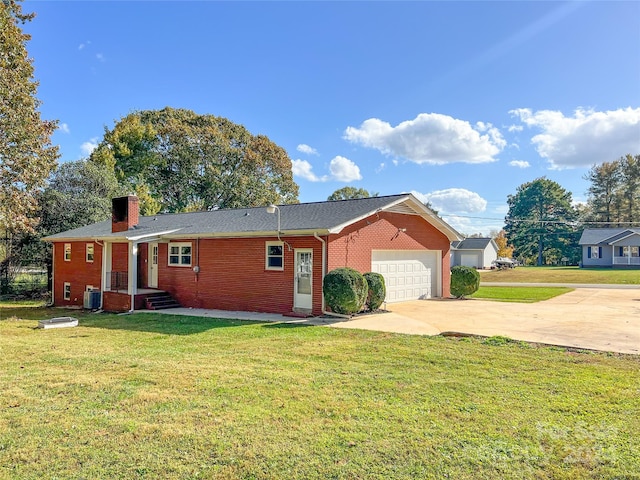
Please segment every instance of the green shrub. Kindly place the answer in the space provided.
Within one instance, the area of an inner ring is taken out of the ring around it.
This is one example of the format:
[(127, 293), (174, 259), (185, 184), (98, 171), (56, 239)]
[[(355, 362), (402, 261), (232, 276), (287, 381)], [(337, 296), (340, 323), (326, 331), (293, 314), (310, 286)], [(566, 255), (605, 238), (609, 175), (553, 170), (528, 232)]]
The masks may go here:
[(480, 282), (480, 275), (475, 268), (464, 266), (454, 266), (451, 270), (451, 277), (450, 290), (452, 295), (457, 298), (461, 298), (473, 294), (478, 290)]
[(373, 272), (368, 272), (363, 274), (363, 275), (367, 282), (368, 286), (368, 291), (365, 304), (368, 310), (373, 311), (377, 310), (382, 304), (386, 296), (386, 290), (384, 278), (381, 274)]
[(330, 307), (333, 312), (348, 315), (356, 313), (363, 309), (367, 297), (368, 289), (367, 282), (363, 275), (351, 268), (338, 268), (328, 273), (323, 280), (323, 288), (325, 301), (326, 305)]

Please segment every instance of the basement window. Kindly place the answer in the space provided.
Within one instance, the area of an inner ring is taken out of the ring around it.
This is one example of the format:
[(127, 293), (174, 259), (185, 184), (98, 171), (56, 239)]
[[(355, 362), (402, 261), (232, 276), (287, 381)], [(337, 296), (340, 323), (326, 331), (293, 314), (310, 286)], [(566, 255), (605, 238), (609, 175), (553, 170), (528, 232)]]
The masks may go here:
[(266, 242), (266, 261), (265, 268), (268, 270), (276, 270), (280, 271), (284, 270), (284, 253), (283, 242)]
[(192, 263), (192, 246), (191, 242), (176, 242), (172, 243), (169, 243), (168, 248), (169, 255), (168, 258), (168, 264), (171, 266), (177, 266), (190, 267)]

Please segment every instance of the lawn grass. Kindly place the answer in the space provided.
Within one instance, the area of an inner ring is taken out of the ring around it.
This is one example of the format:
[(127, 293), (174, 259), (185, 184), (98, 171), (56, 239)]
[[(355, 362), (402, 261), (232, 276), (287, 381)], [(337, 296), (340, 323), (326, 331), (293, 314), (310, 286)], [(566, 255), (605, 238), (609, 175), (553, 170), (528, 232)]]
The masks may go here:
[(636, 269), (589, 268), (569, 267), (518, 267), (513, 269), (495, 270), (480, 270), (481, 282), (552, 283), (574, 283), (597, 284), (625, 284), (640, 285), (640, 270)]
[(533, 303), (545, 300), (573, 291), (574, 289), (566, 287), (534, 287), (480, 286), (478, 290), (470, 297), (475, 298), (498, 301), (524, 303)]
[(640, 356), (571, 351), (497, 339), (425, 337), (363, 331), (141, 313), (132, 315), (82, 314), (79, 328), (36, 330), (37, 319), (68, 314), (59, 310), (28, 308), (13, 309), (4, 304), (0, 332), (0, 479), (82, 478), (345, 479), (530, 479), (634, 478), (640, 470)]

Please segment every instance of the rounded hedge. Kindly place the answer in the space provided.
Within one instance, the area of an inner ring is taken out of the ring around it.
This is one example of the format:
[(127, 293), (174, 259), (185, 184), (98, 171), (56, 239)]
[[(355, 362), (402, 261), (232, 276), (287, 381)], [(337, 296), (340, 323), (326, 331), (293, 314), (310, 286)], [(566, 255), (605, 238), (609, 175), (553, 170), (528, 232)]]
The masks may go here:
[(381, 274), (374, 272), (368, 272), (363, 274), (363, 275), (367, 282), (368, 286), (368, 292), (365, 304), (368, 310), (373, 311), (377, 310), (381, 306), (385, 299), (386, 295), (386, 288), (384, 278)]
[(480, 281), (480, 276), (475, 268), (464, 266), (454, 266), (451, 270), (451, 277), (450, 290), (452, 295), (457, 298), (461, 298), (474, 293), (478, 290)]
[(350, 268), (339, 268), (330, 272), (324, 277), (323, 284), (325, 303), (333, 312), (348, 315), (356, 313), (363, 309), (367, 297), (368, 289), (367, 281), (362, 274), (355, 270)]

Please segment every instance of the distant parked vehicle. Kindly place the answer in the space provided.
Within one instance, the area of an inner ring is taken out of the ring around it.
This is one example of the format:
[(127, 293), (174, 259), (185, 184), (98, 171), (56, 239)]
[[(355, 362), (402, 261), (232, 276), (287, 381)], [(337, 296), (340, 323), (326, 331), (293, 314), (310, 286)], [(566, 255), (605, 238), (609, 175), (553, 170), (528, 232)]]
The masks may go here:
[(501, 257), (498, 258), (492, 262), (492, 267), (495, 268), (499, 269), (514, 268), (516, 267), (516, 261), (515, 263), (512, 259)]

